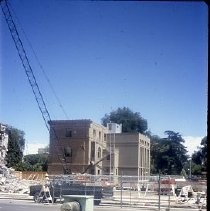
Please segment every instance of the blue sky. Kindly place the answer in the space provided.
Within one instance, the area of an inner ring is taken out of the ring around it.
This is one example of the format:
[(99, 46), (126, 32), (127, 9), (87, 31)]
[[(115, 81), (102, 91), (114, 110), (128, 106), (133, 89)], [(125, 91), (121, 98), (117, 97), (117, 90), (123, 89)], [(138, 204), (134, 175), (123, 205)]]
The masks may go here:
[[(207, 35), (208, 8), (206, 4), (201, 2), (174, 2), (102, 1), (82, 1), (34, 0), (30, 1), (22, 0), (17, 0), (10, 3), (15, 13), (15, 21), (27, 52), (32, 66), (52, 119), (66, 119), (50, 89), (26, 39), (25, 33), (51, 82), (70, 119), (91, 119), (99, 123), (104, 114), (117, 108), (125, 106), (142, 115), (148, 122), (148, 127), (151, 132), (162, 137), (165, 130), (175, 130), (185, 137), (202, 137), (206, 135), (207, 125), (207, 58), (208, 48)], [(0, 121), (25, 131), (27, 144), (49, 144), (48, 134), (15, 48), (1, 11), (1, 22), (0, 34), (1, 40), (0, 53), (1, 57), (0, 70)]]

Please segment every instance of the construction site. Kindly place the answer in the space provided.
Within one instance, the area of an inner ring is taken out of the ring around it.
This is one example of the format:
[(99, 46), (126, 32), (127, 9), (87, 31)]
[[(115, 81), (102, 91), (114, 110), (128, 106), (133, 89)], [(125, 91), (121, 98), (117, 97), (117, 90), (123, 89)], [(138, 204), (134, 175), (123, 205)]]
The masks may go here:
[[(153, 210), (169, 210), (173, 208), (202, 210), (206, 210), (207, 203), (206, 194), (207, 188), (206, 181), (187, 181), (181, 177), (173, 176), (154, 176), (146, 177), (142, 180), (138, 181), (138, 178), (133, 176), (121, 176), (115, 177), (107, 175), (101, 175), (99, 176), (86, 174), (64, 175), (52, 175), (50, 176), (45, 173), (28, 173), (27, 177), (22, 175), (19, 173), (1, 166), (1, 174), (0, 180), (1, 184), (0, 189), (0, 199), (26, 200), (30, 200), (40, 204), (63, 204), (65, 195), (76, 195), (80, 194), (86, 196), (94, 196), (94, 207), (102, 206), (103, 207), (109, 206), (121, 208), (130, 208), (131, 210), (135, 208)], [(47, 188), (43, 189), (43, 188), (47, 183)]]
[[(1, 153), (0, 178), (0, 198), (17, 199), (27, 199), (33, 201), (37, 204), (58, 204), (62, 205), (66, 201), (65, 196), (77, 196), (77, 200), (81, 197), (87, 197), (86, 200), (92, 197), (92, 208), (84, 209), (87, 211), (93, 210), (94, 206), (114, 206), (120, 208), (137, 208), (155, 210), (166, 210), (172, 208), (196, 209), (205, 210), (206, 206), (207, 187), (206, 180), (200, 181), (187, 180), (183, 177), (179, 176), (165, 176), (167, 175), (151, 176), (147, 175), (150, 165), (147, 153), (140, 154), (142, 147), (145, 152), (149, 151), (149, 140), (142, 135), (130, 134), (123, 135), (120, 130), (116, 131), (112, 144), (109, 143), (111, 132), (118, 125), (113, 123), (106, 128), (89, 120), (76, 120), (72, 121), (56, 121), (50, 124), (54, 126), (50, 137), (49, 172), (24, 172), (16, 171), (11, 168), (7, 168), (4, 161), (7, 149), (8, 137), (5, 126), (1, 123)], [(55, 146), (58, 139), (62, 145), (65, 153), (65, 159), (60, 161), (64, 156), (57, 156), (64, 151), (56, 151)], [(134, 154), (136, 153), (135, 159), (126, 155), (126, 150)], [(125, 145), (128, 142), (134, 144)], [(92, 155), (89, 158), (88, 154)], [(126, 172), (126, 175), (121, 172)]]
[[(149, 150), (149, 141), (142, 136), (128, 135), (124, 136), (120, 130), (116, 131), (114, 141), (112, 145), (107, 141), (105, 134), (108, 134), (108, 140), (110, 140), (110, 133), (107, 132), (108, 129), (103, 127), (88, 120), (79, 120), (75, 121), (56, 121), (56, 127), (53, 127), (53, 134), (55, 131), (56, 136), (51, 136), (50, 146), (51, 150), (49, 162), (50, 164), (49, 172), (31, 172), (27, 171), (23, 172), (17, 171), (11, 168), (7, 168), (4, 161), (7, 149), (8, 137), (5, 126), (1, 123), (1, 144), (0, 185), (0, 198), (5, 199), (27, 199), (33, 201), (37, 204), (56, 204), (61, 205), (66, 203), (65, 196), (76, 196), (78, 200), (89, 200), (88, 197), (92, 197), (92, 207), (84, 210), (89, 211), (93, 210), (95, 206), (107, 207), (112, 206), (120, 208), (137, 208), (153, 210), (165, 210), (173, 208), (202, 210), (206, 210), (206, 205), (207, 187), (206, 180), (195, 181), (179, 176), (169, 176), (165, 175), (153, 176), (148, 176), (147, 174), (149, 167), (148, 153), (139, 155), (140, 148), (146, 146), (144, 151)], [(56, 153), (54, 146), (58, 138), (65, 148), (66, 158), (64, 163), (59, 162), (59, 158)], [(139, 149), (136, 154), (137, 161), (128, 158), (122, 144), (127, 142), (127, 137), (129, 137), (129, 142), (134, 139), (134, 148), (131, 144), (125, 148), (130, 149), (129, 152)], [(109, 128), (112, 129), (119, 125), (111, 124)], [(85, 160), (89, 158), (86, 154), (91, 154), (90, 160)], [(124, 139), (125, 142), (119, 141), (119, 137)], [(86, 131), (92, 131), (87, 136)], [(127, 173), (127, 175), (122, 174), (122, 170)], [(68, 128), (68, 132), (66, 137), (66, 128)], [(65, 174), (68, 169), (69, 174)], [(75, 146), (75, 138), (77, 141)], [(81, 154), (85, 155), (82, 158)], [(118, 156), (123, 153), (123, 156)], [(59, 133), (57, 132), (59, 127)]]
[(21, 62), (33, 94), (50, 138), (49, 143), (48, 172), (32, 172), (16, 171), (12, 168), (6, 167), (5, 157), (7, 152), (8, 138), (6, 131), (6, 125), (0, 123), (0, 207), (2, 199), (23, 200), (29, 200), (36, 204), (49, 204), (58, 207), (58, 210), (65, 211), (69, 210), (78, 211), (91, 211), (96, 210), (101, 206), (113, 211), (113, 207), (123, 209), (136, 210), (171, 210), (176, 208), (182, 210), (206, 210), (207, 206), (207, 180), (199, 180), (195, 181), (191, 178), (187, 179), (182, 176), (161, 174), (154, 176), (150, 175), (151, 166), (150, 165), (150, 140), (147, 136), (138, 132), (122, 133), (122, 125), (109, 122), (106, 127), (99, 124), (89, 119), (67, 120), (52, 120), (29, 60), (27, 54), (15, 23), (9, 6), (7, 0), (0, 0), (1, 8)]

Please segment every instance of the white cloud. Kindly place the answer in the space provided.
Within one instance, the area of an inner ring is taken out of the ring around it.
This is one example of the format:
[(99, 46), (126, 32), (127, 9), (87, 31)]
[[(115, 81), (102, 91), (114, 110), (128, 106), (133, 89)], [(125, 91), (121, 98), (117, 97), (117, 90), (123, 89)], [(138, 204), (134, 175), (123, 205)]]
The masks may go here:
[(33, 154), (37, 154), (38, 153), (38, 149), (41, 148), (43, 148), (47, 146), (46, 144), (37, 143), (33, 143), (29, 144), (26, 143), (25, 150), (24, 151), (24, 155)]
[(200, 145), (201, 141), (203, 137), (198, 137), (186, 136), (182, 138), (185, 140), (184, 146), (186, 146), (188, 151), (188, 152), (187, 154), (191, 156), (193, 152), (198, 150), (198, 148)]

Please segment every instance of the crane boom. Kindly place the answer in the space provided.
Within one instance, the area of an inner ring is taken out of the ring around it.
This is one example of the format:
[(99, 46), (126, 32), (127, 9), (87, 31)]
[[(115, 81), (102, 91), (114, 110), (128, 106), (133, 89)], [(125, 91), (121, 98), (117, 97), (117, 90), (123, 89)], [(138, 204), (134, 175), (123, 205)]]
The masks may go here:
[[(50, 115), (47, 108), (42, 94), (39, 88), (36, 78), (34, 74), (25, 50), (14, 21), (10, 10), (8, 6), (7, 0), (0, 0), (1, 8), (8, 26), (11, 35), (23, 66), (28, 80), (31, 87), (36, 101), (39, 109), (42, 115), (42, 117), (46, 126), (48, 131), (50, 132), (50, 127), (48, 123), (52, 122)], [(52, 132), (54, 135), (58, 146), (52, 146), (56, 148), (57, 154), (58, 157), (63, 167), (64, 173), (64, 174), (68, 174), (69, 173), (66, 162), (64, 157), (64, 153), (60, 154), (59, 145), (59, 138), (56, 133), (55, 128), (51, 127)], [(91, 163), (85, 170), (83, 173), (86, 173), (88, 169), (96, 165), (108, 156), (106, 155), (96, 163), (94, 164)]]
[(24, 48), (15, 24), (12, 17), (10, 10), (7, 3), (7, 0), (1, 0), (0, 2), (3, 13), (8, 26), (13, 40), (15, 44), (15, 46), (17, 50), (23, 66), (34, 95), (40, 111), (44, 120), (46, 126), (49, 132), (50, 127), (49, 129), (48, 121), (51, 121), (51, 118), (46, 106), (43, 96), (40, 90), (38, 85), (34, 74), (28, 59), (26, 52)]
[[(47, 108), (42, 94), (39, 88), (36, 78), (34, 74), (25, 50), (14, 21), (10, 10), (8, 5), (7, 0), (0, 0), (1, 8), (8, 26), (11, 35), (13, 40), (19, 56), (26, 74), (28, 80), (33, 92), (34, 96), (43, 119), (48, 131), (50, 132), (50, 127), (48, 123), (52, 121), (49, 113)], [(54, 128), (52, 126), (51, 130), (57, 141), (57, 147), (55, 146), (57, 153), (57, 155), (63, 167), (64, 173), (68, 173), (68, 170), (66, 162), (65, 163), (64, 153), (61, 154), (58, 145), (59, 147), (59, 139)]]

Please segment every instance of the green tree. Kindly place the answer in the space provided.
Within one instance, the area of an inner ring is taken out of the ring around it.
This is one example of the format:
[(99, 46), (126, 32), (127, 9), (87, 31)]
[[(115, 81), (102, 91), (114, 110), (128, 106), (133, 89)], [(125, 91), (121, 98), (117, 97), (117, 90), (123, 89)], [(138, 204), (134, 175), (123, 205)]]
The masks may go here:
[(169, 166), (169, 172), (174, 173), (180, 173), (184, 166), (184, 164), (187, 160), (188, 159), (186, 147), (183, 144), (185, 141), (181, 136), (179, 133), (171, 131), (165, 131), (165, 135), (166, 133), (168, 136), (166, 140), (170, 141), (169, 154), (172, 158), (170, 159)]
[(47, 167), (48, 155), (44, 154), (30, 154), (32, 155), (28, 155), (24, 156), (24, 162), (30, 165), (34, 168), (35, 171), (47, 171)]
[(15, 165), (21, 162), (23, 157), (23, 153), (25, 146), (25, 140), (24, 135), (26, 134), (22, 131), (13, 127), (9, 126), (7, 127), (8, 137), (8, 149), (6, 157), (7, 166), (10, 167), (15, 167)]
[(150, 147), (151, 163), (151, 174), (157, 174), (158, 172), (158, 165), (157, 161), (160, 156), (160, 154), (159, 156), (161, 150), (160, 139), (161, 139), (160, 137), (156, 135), (152, 135), (151, 133), (147, 133), (147, 135), (150, 139)]
[(15, 165), (15, 170), (18, 171), (33, 171), (30, 165), (26, 163), (22, 162), (20, 162)]
[(196, 175), (200, 175), (203, 173), (201, 172), (206, 172), (207, 170), (207, 136), (205, 136), (201, 141), (199, 149), (192, 154), (192, 174)]
[(164, 133), (168, 136), (165, 138), (157, 139), (156, 137), (155, 142), (152, 137), (152, 145), (151, 155), (152, 159), (154, 162), (154, 170), (156, 173), (160, 170), (162, 173), (167, 174), (180, 174), (184, 166), (184, 164), (187, 160), (187, 158), (188, 158), (186, 154), (187, 152), (186, 147), (181, 143), (184, 143), (184, 140), (179, 133), (172, 131), (165, 131)]
[(31, 154), (23, 157), (23, 161), (19, 163), (15, 166), (16, 170), (21, 171), (47, 171), (47, 165), (48, 155), (44, 154)]
[(202, 154), (201, 150), (197, 150), (199, 151), (195, 151), (192, 155), (192, 162), (196, 164), (197, 165), (201, 165), (202, 163)]
[(205, 136), (201, 141), (201, 148), (200, 149), (202, 153), (202, 167), (205, 172), (207, 169), (207, 136)]
[(102, 124), (107, 127), (107, 123), (114, 122), (112, 123), (122, 124), (122, 131), (125, 132), (138, 132), (144, 134), (145, 134), (146, 131), (148, 126), (147, 125), (147, 120), (146, 120), (143, 118), (141, 116), (139, 112), (134, 112), (130, 109), (126, 107), (122, 107), (124, 108), (119, 108), (113, 111), (108, 114), (104, 114), (106, 115), (102, 118)]
[(202, 166), (199, 164), (195, 164), (197, 163), (192, 162), (192, 168), (191, 166), (192, 170), (192, 175), (201, 175), (202, 173)]

